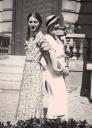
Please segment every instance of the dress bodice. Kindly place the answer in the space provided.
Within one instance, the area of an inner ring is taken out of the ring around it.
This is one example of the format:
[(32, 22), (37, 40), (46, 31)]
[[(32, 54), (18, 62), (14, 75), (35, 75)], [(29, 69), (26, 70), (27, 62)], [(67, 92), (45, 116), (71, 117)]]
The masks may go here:
[(25, 44), (26, 46), (26, 60), (30, 61), (34, 61), (38, 62), (41, 56), (40, 48), (37, 46), (37, 43), (39, 43), (42, 37), (43, 39), (44, 35), (40, 32), (36, 34), (35, 38), (30, 38), (28, 42), (27, 40)]

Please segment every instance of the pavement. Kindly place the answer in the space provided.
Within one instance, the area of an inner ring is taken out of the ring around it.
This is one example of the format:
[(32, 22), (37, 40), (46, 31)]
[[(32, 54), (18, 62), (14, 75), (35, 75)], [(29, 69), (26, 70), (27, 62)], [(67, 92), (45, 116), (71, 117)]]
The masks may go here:
[(19, 91), (15, 90), (1, 90), (0, 93), (0, 121), (5, 121), (3, 122), (9, 121), (13, 121), (15, 118), (16, 112), (17, 102), (18, 104)]
[[(80, 97), (79, 95), (80, 89), (78, 89), (72, 92), (68, 93), (68, 104), (69, 118), (73, 118), (77, 120), (87, 120), (88, 123), (92, 124), (92, 105), (86, 97)], [(17, 90), (1, 90), (0, 93), (0, 121), (14, 121), (15, 118), (17, 105), (19, 96), (19, 91)]]

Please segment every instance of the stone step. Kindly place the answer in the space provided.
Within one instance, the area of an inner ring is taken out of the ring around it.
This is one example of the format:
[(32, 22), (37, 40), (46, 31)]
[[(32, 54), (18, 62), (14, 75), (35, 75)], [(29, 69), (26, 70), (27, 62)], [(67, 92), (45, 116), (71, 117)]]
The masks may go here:
[(17, 82), (21, 81), (22, 75), (22, 73), (18, 74), (20, 73), (16, 74), (18, 73), (0, 73), (0, 80), (7, 81), (17, 81)]
[(1, 91), (3, 89), (17, 89), (19, 90), (21, 82), (23, 70), (25, 60), (24, 62), (25, 58), (25, 56), (7, 56), (7, 58), (4, 58), (0, 59), (0, 87)]
[(7, 90), (19, 90), (20, 88), (21, 81), (17, 82), (19, 81), (6, 81), (0, 80), (0, 90), (4, 90), (2, 89)]
[(10, 66), (23, 66), (24, 64), (25, 56), (9, 56), (5, 59), (0, 59), (0, 66), (7, 66), (5, 67)]
[(1, 66), (0, 64), (0, 74), (4, 75), (2, 74), (7, 73), (16, 74), (20, 73), (19, 74), (23, 72), (23, 66), (18, 66), (14, 65), (16, 66), (11, 65), (7, 65), (3, 66), (4, 65)]

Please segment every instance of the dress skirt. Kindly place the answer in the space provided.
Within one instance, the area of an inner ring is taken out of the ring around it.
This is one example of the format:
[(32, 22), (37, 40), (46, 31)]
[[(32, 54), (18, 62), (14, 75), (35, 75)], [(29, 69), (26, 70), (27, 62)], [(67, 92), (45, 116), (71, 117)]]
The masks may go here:
[(42, 75), (39, 63), (37, 62), (31, 62), (25, 61), (25, 63), (24, 67), (22, 80), (20, 89), (19, 98), (18, 106), (17, 111), (17, 120), (26, 120), (32, 118), (41, 118), (43, 114), (43, 95), (42, 91), (43, 87), (42, 88), (43, 83), (42, 79)]
[(67, 97), (66, 86), (65, 81), (63, 75), (61, 75), (59, 76), (47, 69), (48, 70), (44, 71), (44, 75), (43, 73), (46, 83), (47, 83), (46, 86), (47, 91), (49, 95), (48, 98), (48, 105), (47, 118), (52, 119), (56, 119), (57, 117), (61, 117), (66, 116), (66, 118), (68, 113), (67, 106)]

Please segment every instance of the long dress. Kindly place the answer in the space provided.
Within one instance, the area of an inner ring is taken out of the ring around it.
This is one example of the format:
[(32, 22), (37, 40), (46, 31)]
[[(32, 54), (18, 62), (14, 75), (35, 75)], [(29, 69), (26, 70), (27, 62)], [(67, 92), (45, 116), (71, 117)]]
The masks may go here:
[(26, 120), (32, 118), (42, 118), (43, 112), (43, 83), (41, 70), (39, 62), (40, 56), (41, 58), (41, 53), (38, 47), (37, 46), (37, 42), (38, 44), (41, 39), (42, 37), (43, 39), (43, 34), (40, 32), (38, 32), (35, 37), (35, 39), (31, 38), (30, 39), (29, 41), (26, 41), (26, 57), (24, 66), (23, 75), (20, 88), (19, 97), (18, 105), (17, 109), (16, 118), (18, 120)]
[[(58, 75), (53, 72), (51, 62), (48, 57), (48, 66), (47, 70), (44, 71), (43, 74), (44, 79), (46, 84), (46, 88), (49, 96), (48, 97), (48, 105), (47, 118), (52, 119), (56, 119), (54, 118), (65, 116), (67, 117), (68, 113), (67, 106), (67, 94), (65, 81), (63, 73), (62, 75)], [(49, 43), (51, 49), (55, 51), (56, 55), (57, 58), (60, 59), (60, 60), (64, 69), (65, 66), (65, 60), (64, 47), (61, 43), (56, 41), (52, 36), (48, 35), (46, 35), (47, 42)]]

